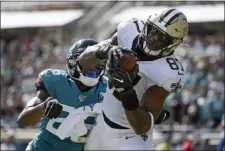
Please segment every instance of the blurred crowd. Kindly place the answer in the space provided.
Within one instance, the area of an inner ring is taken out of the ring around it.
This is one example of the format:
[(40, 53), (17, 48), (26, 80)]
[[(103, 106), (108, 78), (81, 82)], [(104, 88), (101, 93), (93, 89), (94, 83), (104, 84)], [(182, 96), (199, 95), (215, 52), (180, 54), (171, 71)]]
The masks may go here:
[[(186, 77), (186, 84), (182, 92), (175, 95), (170, 95), (166, 101), (166, 107), (171, 111), (172, 115), (169, 122), (181, 124), (194, 125), (197, 127), (202, 127), (215, 128), (220, 125), (224, 110), (224, 40), (222, 35), (206, 36), (190, 36), (185, 39), (184, 43), (188, 45), (184, 49), (180, 48), (177, 52), (187, 72)], [(39, 72), (48, 67), (55, 68), (65, 69), (66, 65), (66, 55), (72, 43), (72, 38), (67, 38), (67, 40), (59, 41), (52, 35), (48, 36), (40, 34), (30, 37), (19, 37), (8, 43), (1, 39), (1, 116), (2, 123), (8, 125), (13, 128), (16, 127), (16, 120), (18, 113), (20, 113), (27, 101), (36, 94), (34, 84)]]
[[(16, 2), (11, 3), (11, 2), (4, 1), (1, 5), (1, 10), (7, 11), (24, 10), (42, 10), (61, 9), (67, 9), (82, 8), (87, 7), (85, 8), (90, 8), (94, 5), (98, 3), (98, 1), (88, 1), (88, 3), (84, 1), (39, 1), (27, 1), (26, 3), (18, 1)], [(169, 6), (184, 5), (192, 5), (217, 4), (221, 3), (222, 5), (223, 1), (215, 1), (217, 0), (211, 1), (190, 1), (186, 0), (182, 1), (164, 1), (157, 0), (153, 1), (130, 1), (130, 4), (131, 2), (133, 6), (146, 6), (165, 5)], [(114, 4), (121, 2), (119, 1), (104, 1), (105, 3), (109, 3)]]
[(66, 56), (71, 44), (70, 38), (64, 37), (62, 41), (57, 41), (57, 36), (50, 34), (45, 34), (43, 31), (33, 36), (26, 36), (18, 37), (8, 43), (3, 39), (1, 39), (1, 125), (6, 125), (12, 128), (17, 127), (16, 120), (18, 115), (22, 110), (26, 104), (29, 99), (36, 95), (36, 90), (34, 84), (37, 78), (39, 73), (46, 68), (60, 68), (64, 69), (66, 66)]
[(154, 1), (135, 1), (131, 2), (135, 4), (133, 5), (140, 6), (146, 6), (161, 5), (173, 6), (180, 5), (199, 5), (218, 4), (223, 2), (215, 1), (163, 1), (158, 0)]
[[(171, 128), (169, 132), (166, 132), (162, 141), (156, 145), (156, 150), (188, 150), (186, 151), (195, 150), (224, 150), (224, 108), (225, 108), (224, 91), (224, 39), (223, 35), (210, 35), (202, 36), (190, 35), (182, 42), (187, 45), (178, 49), (176, 54), (182, 62), (187, 71), (186, 78), (186, 83), (183, 89), (180, 93), (170, 95), (166, 100), (166, 104), (165, 105), (172, 115), (166, 124), (173, 125), (183, 125), (190, 126), (189, 128), (185, 127), (181, 131), (179, 138), (175, 141), (173, 141), (175, 129)], [(209, 139), (200, 139), (202, 134), (209, 133), (218, 132), (220, 140), (213, 146)]]
[[(224, 55), (224, 39), (223, 35), (206, 35), (202, 36), (190, 35), (185, 39), (184, 43), (190, 46), (183, 45), (183, 47), (179, 48), (178, 55), (187, 71), (186, 80), (186, 84), (182, 92), (175, 95), (171, 95), (167, 98), (165, 106), (171, 113), (171, 118), (165, 123), (171, 125), (191, 125), (197, 128), (208, 128), (210, 131), (221, 127), (225, 123), (222, 121), (224, 114)], [(66, 69), (66, 55), (72, 43), (74, 42), (71, 36), (66, 36), (59, 38), (53, 34), (48, 34), (44, 32), (39, 32), (31, 36), (24, 36), (18, 37), (9, 42), (8, 42), (1, 38), (1, 120), (1, 127), (9, 127), (13, 129), (17, 127), (16, 120), (19, 114), (29, 99), (33, 97), (36, 93), (34, 84), (39, 72), (46, 68), (55, 68)], [(170, 135), (166, 134), (164, 139), (169, 141)], [(182, 147), (188, 146), (188, 142)], [(186, 138), (190, 138), (188, 134)]]
[(187, 71), (186, 78), (186, 84), (183, 90), (179, 93), (175, 95), (171, 95), (167, 98), (166, 103), (166, 107), (170, 109), (173, 115), (171, 121), (180, 124), (195, 125), (197, 129), (202, 127), (216, 129), (221, 123), (222, 116), (224, 115), (224, 107), (225, 103), (224, 98), (224, 39), (223, 35), (214, 35), (200, 36), (192, 35), (194, 36), (189, 36), (185, 39), (184, 43), (188, 45), (183, 49), (177, 50), (178, 55), (183, 64)]

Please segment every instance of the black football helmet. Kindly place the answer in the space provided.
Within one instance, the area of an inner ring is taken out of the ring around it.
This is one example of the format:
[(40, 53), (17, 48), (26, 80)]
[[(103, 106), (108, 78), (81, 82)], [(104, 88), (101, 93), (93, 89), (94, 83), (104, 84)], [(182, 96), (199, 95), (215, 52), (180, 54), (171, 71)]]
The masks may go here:
[(103, 75), (104, 71), (104, 67), (105, 67), (103, 63), (93, 66), (88, 71), (84, 76), (82, 72), (81, 73), (82, 68), (79, 64), (77, 60), (79, 55), (85, 51), (87, 47), (92, 46), (98, 44), (98, 42), (92, 39), (82, 39), (73, 44), (68, 53), (67, 58), (67, 68), (69, 76), (73, 79), (77, 80), (81, 82), (85, 85), (90, 87), (96, 85), (98, 82), (100, 77)]

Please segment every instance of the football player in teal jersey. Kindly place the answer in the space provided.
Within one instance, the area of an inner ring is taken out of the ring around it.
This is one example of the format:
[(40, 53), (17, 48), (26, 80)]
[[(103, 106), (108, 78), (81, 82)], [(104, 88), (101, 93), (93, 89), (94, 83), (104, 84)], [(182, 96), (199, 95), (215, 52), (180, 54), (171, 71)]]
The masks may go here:
[[(88, 46), (96, 45), (98, 42), (94, 40), (90, 39), (84, 39), (77, 42), (73, 45), (69, 51), (67, 61), (67, 72), (62, 70), (54, 69), (46, 69), (40, 73), (38, 78), (35, 84), (37, 91), (37, 96), (28, 101), (28, 102), (21, 114), (19, 116), (17, 121), (20, 128), (24, 128), (28, 126), (34, 126), (39, 122), (40, 131), (37, 135), (28, 145), (27, 150), (83, 150), (84, 145), (85, 141), (85, 136), (77, 140), (72, 141), (70, 137), (62, 140), (57, 136), (55, 134), (58, 127), (62, 124), (64, 119), (75, 109), (83, 106), (95, 104), (95, 103), (99, 102), (99, 98), (102, 98), (102, 94), (106, 91), (107, 84), (106, 80), (102, 77), (104, 70), (104, 62), (101, 63), (88, 69), (82, 68), (76, 60), (82, 52), (87, 51)], [(85, 124), (94, 124), (94, 117), (89, 117), (85, 120)], [(100, 49), (99, 54), (103, 55), (107, 55), (105, 51)]]

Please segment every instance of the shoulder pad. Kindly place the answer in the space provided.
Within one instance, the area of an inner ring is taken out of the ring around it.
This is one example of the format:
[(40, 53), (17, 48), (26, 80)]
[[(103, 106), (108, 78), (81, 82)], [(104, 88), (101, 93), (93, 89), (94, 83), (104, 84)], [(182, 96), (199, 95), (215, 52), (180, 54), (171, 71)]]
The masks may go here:
[(143, 61), (138, 63), (139, 65), (139, 71), (147, 76), (155, 84), (159, 86), (164, 88), (166, 90), (173, 93), (175, 92), (179, 92), (183, 87), (185, 83), (185, 72), (181, 63), (178, 59), (177, 60), (173, 54), (172, 56), (164, 57), (163, 58), (152, 61)]
[(117, 37), (118, 45), (124, 47), (126, 47), (130, 49), (132, 48), (132, 45), (134, 40), (139, 34), (142, 30), (144, 23), (143, 25), (142, 21), (134, 18), (132, 19), (131, 19), (121, 22), (117, 27)]
[(56, 69), (50, 69), (48, 68), (44, 70), (39, 74), (39, 78), (41, 82), (42, 81), (44, 83), (45, 87), (51, 96), (55, 96), (55, 90), (56, 86), (61, 79), (66, 77), (66, 72), (62, 70)]

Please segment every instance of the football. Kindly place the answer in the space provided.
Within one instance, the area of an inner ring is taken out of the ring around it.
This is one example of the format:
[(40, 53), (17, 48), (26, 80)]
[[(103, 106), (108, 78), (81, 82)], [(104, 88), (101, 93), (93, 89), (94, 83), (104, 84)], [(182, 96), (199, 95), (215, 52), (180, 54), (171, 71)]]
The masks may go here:
[(136, 56), (133, 54), (124, 54), (124, 57), (121, 63), (121, 67), (127, 71), (132, 71), (134, 68), (136, 64)]

